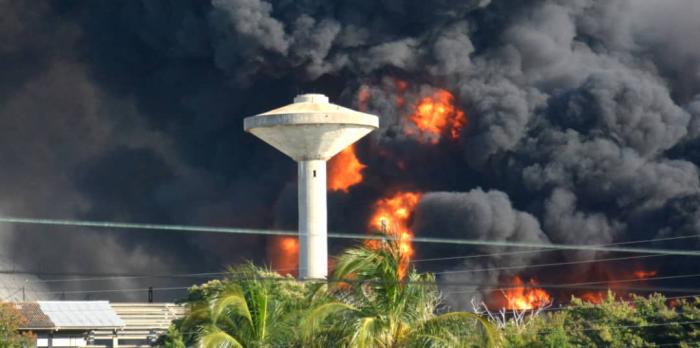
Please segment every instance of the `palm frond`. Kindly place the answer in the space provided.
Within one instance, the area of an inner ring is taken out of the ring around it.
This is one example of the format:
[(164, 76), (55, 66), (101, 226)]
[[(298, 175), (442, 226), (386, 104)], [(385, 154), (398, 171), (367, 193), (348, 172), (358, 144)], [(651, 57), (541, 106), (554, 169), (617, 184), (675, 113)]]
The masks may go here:
[(328, 318), (332, 316), (339, 315), (346, 312), (357, 312), (356, 308), (347, 304), (339, 302), (330, 302), (318, 306), (309, 311), (300, 322), (299, 327), (303, 338), (308, 341), (313, 337), (315, 333), (319, 331), (322, 323)]
[(200, 334), (198, 342), (198, 346), (201, 348), (245, 348), (242, 344), (232, 336), (213, 325), (210, 325), (203, 328)]
[(252, 315), (243, 289), (238, 284), (228, 284), (210, 303), (211, 317), (214, 324), (215, 324), (224, 317), (242, 317), (249, 323), (251, 327), (254, 327)]
[(414, 347), (427, 348), (450, 348), (455, 347), (455, 340), (441, 335), (422, 333), (411, 336), (411, 340), (403, 344), (403, 348), (410, 348)]
[(371, 348), (376, 346), (375, 342), (377, 337), (382, 334), (382, 326), (377, 317), (364, 317), (357, 321), (357, 325), (355, 327), (355, 332), (350, 342), (352, 347), (363, 348)]
[(267, 335), (267, 331), (270, 318), (269, 315), (269, 297), (263, 286), (259, 288), (250, 289), (248, 296), (250, 300), (250, 305), (253, 311), (253, 326), (256, 338), (260, 341), (264, 341)]

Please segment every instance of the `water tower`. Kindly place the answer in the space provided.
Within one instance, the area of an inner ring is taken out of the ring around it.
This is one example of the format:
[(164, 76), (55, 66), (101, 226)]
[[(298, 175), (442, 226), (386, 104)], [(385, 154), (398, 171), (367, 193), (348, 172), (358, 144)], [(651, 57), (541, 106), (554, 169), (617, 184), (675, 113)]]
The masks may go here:
[(321, 94), (306, 94), (295, 97), (294, 103), (244, 119), (244, 129), (271, 145), (294, 160), (298, 163), (298, 185), (299, 273), (301, 279), (324, 279), (327, 275), (327, 213), (326, 190), (326, 161), (347, 147), (378, 127), (378, 116), (359, 112), (330, 103), (327, 97)]

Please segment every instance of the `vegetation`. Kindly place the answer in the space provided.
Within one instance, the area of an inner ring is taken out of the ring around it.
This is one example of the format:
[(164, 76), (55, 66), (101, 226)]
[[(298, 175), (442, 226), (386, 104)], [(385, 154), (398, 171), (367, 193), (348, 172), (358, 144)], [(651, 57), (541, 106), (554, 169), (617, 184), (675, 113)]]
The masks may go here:
[(33, 335), (29, 333), (18, 333), (17, 328), (25, 324), (26, 320), (15, 307), (13, 303), (0, 303), (0, 348), (14, 348), (27, 347), (31, 346), (33, 339)]
[[(495, 346), (497, 339), (495, 327), (479, 316), (472, 313), (456, 312), (436, 315), (440, 299), (433, 274), (419, 274), (410, 269), (404, 277), (400, 271), (401, 256), (398, 247), (390, 246), (376, 249), (360, 248), (348, 250), (338, 259), (334, 276), (339, 281), (330, 291), (333, 300), (315, 307), (306, 315), (300, 326), (304, 341), (304, 346), (311, 347), (345, 346), (350, 347), (452, 347), (469, 346), (477, 342), (479, 346)], [(470, 342), (471, 332), (475, 329), (483, 329), (483, 341)], [(477, 328), (474, 323), (482, 325)]]
[(272, 272), (248, 264), (228, 271), (230, 276), (223, 280), (216, 280), (191, 288), (186, 302), (187, 308), (187, 317), (175, 322), (166, 335), (159, 340), (159, 344), (168, 347), (188, 347), (197, 345), (207, 347), (283, 347), (292, 346), (290, 343), (299, 341), (295, 326), (306, 309), (315, 301), (314, 294), (319, 291), (320, 285), (300, 282), (289, 276), (284, 277)]
[(158, 344), (168, 347), (198, 346), (205, 347), (421, 347), (452, 347), (497, 346), (498, 334), (494, 326), (474, 313), (456, 312), (437, 315), (440, 299), (432, 274), (420, 274), (409, 268), (404, 276), (400, 271), (401, 256), (397, 245), (387, 243), (379, 248), (360, 247), (348, 250), (338, 260), (331, 285), (317, 282), (303, 282), (258, 268), (250, 264), (230, 270), (228, 277), (222, 281), (216, 280), (190, 289), (186, 302), (188, 309), (186, 317), (174, 323), (166, 335), (160, 338)]
[(361, 247), (348, 250), (337, 259), (334, 273), (329, 282), (302, 282), (249, 264), (230, 270), (228, 277), (191, 288), (185, 301), (188, 308), (186, 317), (174, 323), (158, 344), (167, 347), (360, 347), (375, 348), (450, 347), (521, 347), (526, 348), (565, 347), (700, 347), (700, 298), (674, 301), (672, 305), (660, 294), (644, 297), (633, 296), (627, 301), (617, 300), (612, 293), (599, 305), (573, 298), (570, 305), (522, 315), (507, 314), (500, 317), (464, 312), (448, 312), (442, 307), (434, 276), (401, 267), (402, 258), (395, 245), (387, 243), (379, 247)]
[(613, 294), (609, 293), (607, 298), (601, 304), (593, 304), (574, 298), (571, 304), (561, 309), (533, 317), (518, 326), (512, 320), (503, 327), (507, 347), (683, 347), (700, 347), (700, 298), (681, 300), (669, 305), (664, 297), (658, 294), (652, 295), (646, 298), (633, 295), (629, 302), (617, 300)]

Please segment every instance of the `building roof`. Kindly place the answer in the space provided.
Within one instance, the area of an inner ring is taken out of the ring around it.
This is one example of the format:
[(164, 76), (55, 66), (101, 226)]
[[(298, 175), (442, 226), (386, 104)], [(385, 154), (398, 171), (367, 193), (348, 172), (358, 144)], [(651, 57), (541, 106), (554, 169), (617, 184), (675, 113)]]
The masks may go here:
[(50, 329), (54, 328), (54, 324), (47, 315), (42, 312), (40, 307), (38, 303), (34, 302), (24, 302), (22, 303), (17, 303), (16, 307), (27, 321), (26, 325), (24, 325), (23, 329)]
[(83, 329), (96, 329), (103, 328), (118, 329), (124, 326), (123, 322), (111, 307), (108, 301), (40, 301), (34, 302), (17, 303), (17, 307), (29, 322), (21, 329), (47, 329), (60, 330)]
[[(183, 318), (185, 311), (185, 307), (181, 305), (170, 303), (111, 303), (112, 308), (123, 321), (125, 325), (119, 332), (120, 339), (147, 342), (149, 335), (154, 331), (158, 334), (164, 333), (170, 325), (173, 320)], [(95, 331), (95, 339), (109, 339), (113, 336), (111, 330), (104, 329)]]

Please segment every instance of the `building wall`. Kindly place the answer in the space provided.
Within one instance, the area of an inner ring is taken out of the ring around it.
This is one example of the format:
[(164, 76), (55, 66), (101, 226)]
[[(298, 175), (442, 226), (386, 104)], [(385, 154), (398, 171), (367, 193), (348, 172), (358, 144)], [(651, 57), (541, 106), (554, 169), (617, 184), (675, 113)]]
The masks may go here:
[[(84, 333), (80, 332), (68, 333), (62, 333), (58, 332), (53, 335), (53, 342), (52, 346), (57, 348), (60, 347), (86, 347), (86, 342)], [(49, 347), (49, 333), (37, 333), (37, 347)]]

